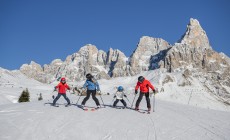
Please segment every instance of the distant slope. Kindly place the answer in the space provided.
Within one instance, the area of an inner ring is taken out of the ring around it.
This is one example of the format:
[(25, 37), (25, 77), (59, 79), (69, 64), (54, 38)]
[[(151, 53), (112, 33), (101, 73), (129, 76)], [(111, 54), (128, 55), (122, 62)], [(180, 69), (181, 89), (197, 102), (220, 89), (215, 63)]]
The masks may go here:
[(37, 100), (38, 98), (38, 94), (42, 93), (44, 97), (45, 98), (49, 96), (48, 94), (49, 94), (52, 92), (53, 88), (51, 85), (47, 85), (39, 82), (33, 79), (29, 78), (23, 74), (19, 71), (10, 71), (0, 68), (0, 104), (15, 103), (17, 103), (18, 98), (24, 89), (28, 88), (31, 97), (31, 101)]

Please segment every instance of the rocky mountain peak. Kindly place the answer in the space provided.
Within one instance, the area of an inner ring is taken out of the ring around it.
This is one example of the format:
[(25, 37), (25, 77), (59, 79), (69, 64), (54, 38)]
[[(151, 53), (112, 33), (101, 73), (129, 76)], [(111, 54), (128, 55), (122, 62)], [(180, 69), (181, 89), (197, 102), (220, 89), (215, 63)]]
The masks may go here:
[(182, 37), (178, 42), (178, 43), (182, 44), (186, 44), (187, 46), (194, 47), (201, 49), (211, 49), (211, 47), (209, 43), (209, 40), (206, 33), (201, 26), (198, 20), (196, 19), (191, 18), (189, 24), (188, 23), (187, 28), (185, 33)]
[[(160, 54), (163, 50), (167, 50), (167, 49), (171, 48), (171, 45), (166, 41), (160, 38), (155, 38), (147, 36), (142, 36), (140, 40), (136, 49), (133, 53), (130, 58), (130, 63), (131, 69), (133, 74), (137, 74), (141, 72), (141, 71), (145, 71), (151, 69), (151, 58), (156, 55), (162, 55), (164, 54)], [(159, 57), (160, 59), (160, 56)]]
[(88, 44), (84, 46), (80, 48), (81, 49), (77, 52), (84, 55), (85, 53), (89, 53), (94, 54), (98, 52), (98, 50), (96, 46), (91, 44)]

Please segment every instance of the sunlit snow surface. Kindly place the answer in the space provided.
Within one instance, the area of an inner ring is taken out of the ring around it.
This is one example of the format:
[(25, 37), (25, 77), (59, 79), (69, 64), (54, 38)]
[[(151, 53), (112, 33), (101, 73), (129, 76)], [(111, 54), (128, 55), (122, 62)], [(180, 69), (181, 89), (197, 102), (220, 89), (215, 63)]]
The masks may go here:
[[(161, 81), (166, 76), (159, 71), (142, 72), (142, 75), (151, 81), (155, 87), (161, 90), (161, 87), (164, 87), (164, 91), (155, 95), (155, 111), (150, 114), (144, 114), (128, 109), (115, 109), (110, 107), (113, 99), (113, 95), (103, 95), (102, 98), (106, 107), (94, 112), (90, 111), (86, 112), (74, 105), (80, 96), (68, 93), (67, 94), (73, 104), (71, 107), (65, 107), (66, 101), (62, 98), (58, 101), (59, 107), (53, 107), (48, 104), (52, 102), (51, 96), (57, 94), (56, 92), (52, 93), (54, 87), (58, 82), (49, 85), (43, 84), (28, 78), (23, 75), (18, 71), (10, 72), (1, 69), (0, 86), (0, 139), (4, 140), (90, 140), (169, 140), (208, 140), (212, 139), (219, 140), (226, 140), (230, 139), (230, 116), (229, 107), (217, 100), (211, 93), (207, 92), (197, 79), (193, 79), (193, 86), (178, 87), (176, 82), (180, 82), (180, 76), (173, 72), (174, 82), (166, 84), (162, 86)], [(126, 92), (131, 103), (135, 97), (133, 93), (138, 75), (133, 77), (117, 78), (109, 80), (100, 80), (98, 81), (104, 94), (108, 93), (113, 94), (115, 91), (115, 87), (120, 85), (124, 86)], [(28, 88), (31, 95), (31, 103), (15, 103), (24, 88)], [(90, 107), (95, 107), (94, 101), (90, 98), (86, 105)], [(139, 109), (147, 109), (144, 97)], [(85, 81), (74, 83), (69, 83), (69, 85), (74, 85), (82, 86)], [(41, 92), (44, 100), (40, 102), (36, 100)], [(100, 96), (97, 96), (101, 104), (103, 104)], [(153, 96), (151, 96), (151, 103), (153, 107)], [(78, 104), (80, 104), (84, 97), (81, 97)], [(123, 106), (119, 101), (118, 106)], [(130, 103), (125, 99), (129, 107)]]

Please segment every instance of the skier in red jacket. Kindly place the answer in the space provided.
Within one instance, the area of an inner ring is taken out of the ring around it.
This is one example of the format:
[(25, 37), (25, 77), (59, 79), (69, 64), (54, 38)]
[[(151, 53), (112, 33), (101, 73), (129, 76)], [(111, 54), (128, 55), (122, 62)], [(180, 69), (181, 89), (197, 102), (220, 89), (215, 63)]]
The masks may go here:
[(55, 106), (58, 99), (62, 96), (64, 97), (68, 104), (67, 105), (67, 106), (70, 105), (70, 101), (68, 97), (66, 95), (66, 91), (67, 89), (70, 90), (70, 88), (66, 83), (66, 79), (65, 78), (61, 78), (61, 79), (60, 83), (56, 86), (55, 85), (55, 90), (58, 89), (58, 94), (56, 98), (55, 98), (53, 102), (53, 106)]
[(138, 79), (137, 86), (136, 84), (135, 90), (135, 94), (139, 93), (138, 92), (138, 88), (140, 87), (140, 94), (136, 103), (136, 105), (135, 110), (139, 110), (139, 105), (144, 95), (146, 98), (148, 111), (152, 110), (151, 109), (151, 107), (149, 95), (149, 88), (151, 88), (155, 94), (155, 90), (152, 84), (142, 76), (139, 76)]

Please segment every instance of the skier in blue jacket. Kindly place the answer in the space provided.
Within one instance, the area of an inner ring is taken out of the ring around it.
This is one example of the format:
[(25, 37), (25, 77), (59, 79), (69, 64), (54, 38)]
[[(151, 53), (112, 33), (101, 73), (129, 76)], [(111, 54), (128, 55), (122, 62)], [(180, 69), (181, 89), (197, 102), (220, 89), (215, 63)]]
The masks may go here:
[(83, 99), (82, 104), (83, 109), (84, 107), (86, 102), (90, 97), (91, 93), (92, 95), (92, 97), (95, 102), (97, 106), (98, 109), (100, 106), (99, 100), (96, 98), (96, 92), (99, 91), (100, 93), (100, 88), (98, 83), (89, 72), (86, 76), (87, 79), (84, 85), (83, 84), (83, 88), (87, 88), (87, 92), (86, 92), (87, 94), (85, 98)]

